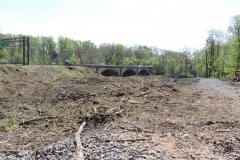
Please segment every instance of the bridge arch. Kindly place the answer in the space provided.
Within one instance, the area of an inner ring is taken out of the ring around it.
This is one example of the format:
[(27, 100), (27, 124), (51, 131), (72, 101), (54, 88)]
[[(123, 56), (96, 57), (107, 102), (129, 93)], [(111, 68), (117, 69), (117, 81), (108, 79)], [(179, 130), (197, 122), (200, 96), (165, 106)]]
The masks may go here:
[(121, 76), (123, 77), (137, 75), (143, 75), (147, 76), (151, 74), (152, 66), (124, 66), (118, 65), (120, 66), (114, 65), (103, 65), (85, 64), (84, 66), (91, 68), (92, 70), (105, 76)]
[(136, 75), (138, 74), (133, 70), (131, 69), (127, 69), (127, 71), (126, 69), (122, 75), (122, 77), (126, 77)]
[(145, 76), (149, 76), (150, 75), (149, 71), (145, 70), (147, 69), (142, 69), (139, 73), (138, 75)]
[(111, 69), (107, 69), (103, 71), (102, 70), (101, 75), (106, 76), (120, 76), (118, 72), (118, 71)]

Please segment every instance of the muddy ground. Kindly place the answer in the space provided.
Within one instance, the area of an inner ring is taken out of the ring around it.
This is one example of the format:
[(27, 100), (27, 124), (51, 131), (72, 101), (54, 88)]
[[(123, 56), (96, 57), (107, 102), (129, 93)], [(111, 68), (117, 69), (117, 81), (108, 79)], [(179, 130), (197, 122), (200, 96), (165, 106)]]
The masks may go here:
[[(83, 135), (87, 136), (87, 133), (99, 129), (109, 131), (113, 130), (118, 131), (108, 137), (103, 137), (102, 141), (129, 140), (133, 141), (144, 140), (142, 145), (151, 146), (165, 152), (169, 159), (240, 159), (240, 121), (239, 117), (240, 113), (239, 83), (233, 83), (229, 81), (222, 81), (214, 79), (203, 79), (199, 78), (187, 79), (174, 79), (158, 76), (141, 77), (137, 76), (129, 77), (102, 77), (87, 70), (87, 76), (72, 74), (71, 76), (64, 70), (64, 76), (60, 75), (60, 70), (47, 67), (23, 68), (17, 68), (6, 66), (0, 68), (0, 154), (14, 152), (22, 150), (28, 150), (35, 151), (40, 148), (71, 136), (76, 132), (83, 121), (87, 122), (83, 130)], [(84, 74), (84, 69), (73, 69), (79, 71)], [(73, 72), (71, 68), (68, 72)], [(152, 159), (147, 156), (146, 159)]]

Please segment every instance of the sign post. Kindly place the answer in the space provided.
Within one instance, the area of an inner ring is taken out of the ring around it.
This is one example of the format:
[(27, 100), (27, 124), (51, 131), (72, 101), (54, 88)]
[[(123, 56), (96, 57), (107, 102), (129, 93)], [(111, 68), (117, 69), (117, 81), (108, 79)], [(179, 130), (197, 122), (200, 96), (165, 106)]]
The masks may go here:
[(24, 35), (22, 40), (23, 42), (23, 65), (25, 65), (25, 44), (26, 46), (25, 41), (25, 37)]
[(29, 37), (27, 37), (27, 65), (29, 65), (29, 52), (30, 48)]
[[(0, 47), (11, 47), (18, 46), (23, 46), (23, 65), (27, 64), (28, 65), (29, 65), (29, 52), (30, 48), (29, 41), (29, 37), (22, 36), (24, 37), (14, 38), (10, 38), (0, 39)], [(12, 45), (12, 43), (13, 43), (15, 42), (18, 44), (16, 45)], [(26, 55), (25, 51), (26, 53), (26, 47), (27, 49), (27, 55)], [(25, 59), (27, 58), (27, 63), (26, 63)], [(20, 45), (19, 44), (20, 42)]]

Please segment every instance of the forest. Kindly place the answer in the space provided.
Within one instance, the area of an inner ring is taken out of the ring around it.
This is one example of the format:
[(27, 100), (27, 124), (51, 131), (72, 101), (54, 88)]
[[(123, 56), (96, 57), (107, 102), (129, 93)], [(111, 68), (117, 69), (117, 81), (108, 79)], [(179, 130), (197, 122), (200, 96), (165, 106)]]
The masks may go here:
[[(41, 36), (30, 36), (30, 64), (41, 64), (52, 65), (57, 64), (61, 65), (68, 61), (76, 65), (87, 64), (127, 65), (136, 65), (153, 66), (153, 75), (163, 75), (173, 77), (192, 77), (199, 76), (204, 77), (229, 78), (234, 76), (235, 70), (240, 69), (240, 15), (235, 15), (230, 20), (227, 33), (220, 30), (214, 29), (209, 30), (205, 45), (202, 49), (193, 51), (189, 48), (185, 47), (180, 51), (167, 50), (155, 47), (143, 45), (124, 46), (123, 44), (105, 43), (98, 45), (95, 44), (89, 40), (88, 41), (74, 40), (60, 35), (56, 41), (53, 37)], [(22, 63), (23, 54), (22, 53), (22, 46), (18, 44), (11, 44), (11, 47), (0, 47), (0, 62), (5, 63), (18, 64)], [(5, 34), (0, 33), (0, 39), (20, 37), (24, 35)]]

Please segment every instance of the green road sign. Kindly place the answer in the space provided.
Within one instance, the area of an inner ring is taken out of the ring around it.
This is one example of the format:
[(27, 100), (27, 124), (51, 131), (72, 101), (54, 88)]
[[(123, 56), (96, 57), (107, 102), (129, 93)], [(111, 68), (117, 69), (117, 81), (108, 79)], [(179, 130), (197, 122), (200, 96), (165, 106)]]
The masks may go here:
[(1, 40), (0, 42), (0, 46), (4, 47), (5, 46), (9, 46), (9, 41), (7, 40)]

